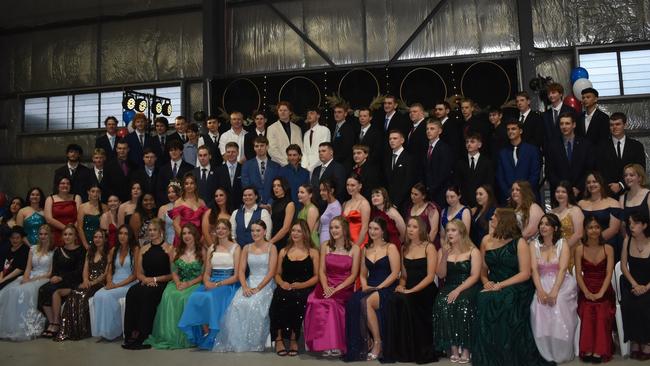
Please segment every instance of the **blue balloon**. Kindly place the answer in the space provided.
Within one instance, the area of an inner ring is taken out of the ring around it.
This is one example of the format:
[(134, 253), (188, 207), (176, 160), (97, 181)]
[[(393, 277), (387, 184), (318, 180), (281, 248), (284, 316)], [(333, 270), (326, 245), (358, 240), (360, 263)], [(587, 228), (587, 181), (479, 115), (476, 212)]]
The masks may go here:
[(123, 113), (123, 121), (127, 124), (132, 121), (136, 113), (134, 110), (125, 110)]
[(581, 67), (578, 67), (573, 69), (571, 73), (570, 78), (572, 84), (576, 82), (576, 80), (584, 78), (587, 79), (589, 78), (589, 75), (586, 69)]

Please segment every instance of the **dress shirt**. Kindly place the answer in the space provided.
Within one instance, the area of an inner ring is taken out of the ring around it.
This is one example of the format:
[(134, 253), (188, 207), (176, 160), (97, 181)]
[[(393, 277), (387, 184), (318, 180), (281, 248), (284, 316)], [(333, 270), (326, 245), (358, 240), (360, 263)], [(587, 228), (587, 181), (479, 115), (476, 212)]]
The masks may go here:
[[(236, 220), (236, 216), (239, 210), (243, 208), (244, 210), (244, 220), (245, 226), (248, 226), (253, 215), (253, 212), (257, 209), (258, 205), (256, 204), (249, 208), (243, 206), (236, 210), (231, 214), (230, 221), (231, 225), (233, 229), (231, 233), (233, 240), (236, 240), (236, 229), (237, 225)], [(269, 213), (266, 209), (262, 209), (261, 216), (261, 220), (267, 225), (266, 232), (265, 236), (266, 240), (270, 240), (272, 231), (272, 224), (271, 217)]]
[(244, 142), (244, 136), (248, 132), (242, 129), (238, 135), (232, 128), (224, 133), (219, 141), (219, 149), (222, 155), (224, 155), (226, 150), (226, 144), (229, 142), (234, 142), (238, 144), (239, 148), (238, 161), (244, 160), (245, 153)]

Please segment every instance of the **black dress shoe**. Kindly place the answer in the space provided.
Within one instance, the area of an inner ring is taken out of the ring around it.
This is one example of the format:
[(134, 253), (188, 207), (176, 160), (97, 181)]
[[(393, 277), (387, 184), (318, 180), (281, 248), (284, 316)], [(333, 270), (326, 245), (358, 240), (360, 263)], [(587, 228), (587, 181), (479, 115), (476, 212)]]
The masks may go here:
[(602, 363), (602, 358), (600, 357), (591, 356), (591, 362), (595, 364), (599, 364)]

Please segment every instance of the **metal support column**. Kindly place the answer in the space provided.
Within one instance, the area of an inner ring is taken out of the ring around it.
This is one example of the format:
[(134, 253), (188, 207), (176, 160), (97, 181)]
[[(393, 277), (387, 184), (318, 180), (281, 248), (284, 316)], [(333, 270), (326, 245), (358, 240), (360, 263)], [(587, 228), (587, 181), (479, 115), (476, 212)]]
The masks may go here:
[[(521, 76), (523, 90), (528, 92), (532, 96), (537, 95), (529, 86), (530, 80), (536, 77), (536, 66), (534, 62), (535, 53), (533, 28), (532, 23), (532, 6), (530, 0), (517, 0), (517, 11), (520, 45), (520, 55), (519, 60), (520, 64)], [(539, 103), (538, 98), (531, 98), (533, 110), (537, 108)]]

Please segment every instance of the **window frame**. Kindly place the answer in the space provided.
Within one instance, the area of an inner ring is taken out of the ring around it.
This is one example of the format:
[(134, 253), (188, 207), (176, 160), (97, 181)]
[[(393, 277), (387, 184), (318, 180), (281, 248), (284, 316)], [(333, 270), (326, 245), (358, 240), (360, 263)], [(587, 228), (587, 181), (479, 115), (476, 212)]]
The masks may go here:
[[(186, 88), (189, 80), (177, 80), (173, 81), (169, 81), (141, 84), (126, 84), (119, 86), (93, 87), (24, 93), (17, 95), (21, 102), (21, 124), (19, 136), (45, 135), (60, 135), (100, 131), (104, 129), (102, 124), (105, 117), (101, 115), (100, 107), (102, 102), (102, 93), (130, 90), (152, 89), (156, 90), (161, 88), (176, 87), (180, 87), (180, 98), (181, 106), (174, 110), (174, 115), (184, 115), (184, 110), (187, 104)], [(97, 103), (98, 109), (98, 128), (85, 128), (75, 129), (74, 112), (75, 95), (98, 93)], [(72, 99), (71, 106), (72, 113), (70, 129), (50, 129), (50, 97), (68, 96)], [(45, 118), (45, 128), (41, 130), (25, 131), (26, 124), (25, 103), (28, 98), (43, 98), (47, 98), (47, 110)], [(121, 121), (121, 115), (116, 117)]]
[(618, 71), (619, 91), (620, 94), (615, 96), (603, 96), (599, 97), (599, 100), (604, 101), (615, 101), (635, 99), (646, 99), (650, 98), (650, 93), (636, 94), (624, 94), (624, 88), (623, 73), (621, 61), (621, 52), (645, 50), (650, 51), (650, 42), (641, 42), (637, 43), (628, 43), (588, 46), (580, 46), (575, 48), (575, 56), (576, 65), (580, 67), (580, 55), (588, 54), (609, 53), (616, 53)]

